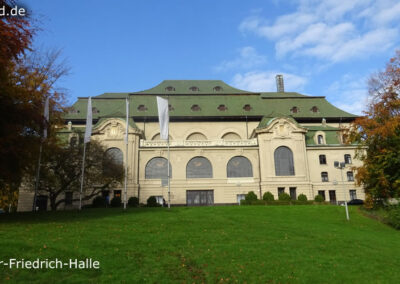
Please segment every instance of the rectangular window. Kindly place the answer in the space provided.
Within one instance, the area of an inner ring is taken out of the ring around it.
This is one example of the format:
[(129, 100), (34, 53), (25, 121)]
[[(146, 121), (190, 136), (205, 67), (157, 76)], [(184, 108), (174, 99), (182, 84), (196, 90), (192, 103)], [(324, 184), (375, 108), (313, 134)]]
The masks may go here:
[(320, 164), (327, 164), (326, 159), (326, 155), (319, 155), (319, 160)]
[(290, 192), (290, 196), (292, 200), (296, 200), (297, 199), (296, 188), (297, 187), (291, 187), (289, 188)]
[(328, 182), (329, 181), (328, 177), (328, 173), (326, 172), (321, 172), (321, 178), (322, 182)]
[(65, 192), (65, 205), (72, 205), (73, 196), (73, 192)]
[(349, 190), (350, 200), (352, 200), (357, 199), (356, 192), (356, 190)]
[(344, 156), (344, 160), (345, 164), (352, 164), (351, 155), (349, 154), (345, 154)]
[(354, 179), (353, 172), (349, 171), (347, 173), (347, 180), (350, 181), (354, 181)]
[(278, 187), (278, 198), (283, 192), (284, 194), (285, 188), (283, 187)]
[(322, 196), (324, 200), (326, 200), (325, 191), (324, 190), (320, 190), (317, 192), (319, 193), (317, 194)]
[(238, 194), (237, 197), (237, 201), (240, 206), (240, 201), (245, 199), (245, 194)]
[(190, 206), (212, 205), (214, 204), (214, 197), (213, 190), (188, 190), (186, 191), (187, 197), (187, 205)]

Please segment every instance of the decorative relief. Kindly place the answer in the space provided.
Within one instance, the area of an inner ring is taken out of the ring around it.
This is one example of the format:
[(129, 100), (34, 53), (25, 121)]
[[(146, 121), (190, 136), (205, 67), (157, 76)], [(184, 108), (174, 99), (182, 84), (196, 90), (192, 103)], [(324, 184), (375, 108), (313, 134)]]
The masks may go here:
[[(245, 147), (258, 146), (257, 138), (252, 139), (242, 140), (231, 141), (221, 140), (206, 140), (202, 141), (186, 140), (180, 140), (170, 141), (170, 147)], [(167, 147), (167, 141), (158, 141), (146, 140), (140, 139), (140, 147)]]
[(105, 133), (108, 139), (109, 138), (115, 139), (118, 138), (122, 138), (124, 131), (123, 126), (119, 123), (115, 121), (112, 121), (106, 128)]

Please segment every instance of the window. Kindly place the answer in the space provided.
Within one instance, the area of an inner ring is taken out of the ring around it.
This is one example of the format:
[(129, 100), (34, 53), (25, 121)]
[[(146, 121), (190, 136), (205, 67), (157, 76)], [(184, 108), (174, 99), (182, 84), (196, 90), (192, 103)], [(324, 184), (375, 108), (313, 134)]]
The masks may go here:
[(199, 111), (202, 109), (198, 106), (200, 105), (195, 104), (193, 106), (192, 104), (191, 110), (194, 111)]
[(238, 134), (233, 132), (231, 132), (224, 134), (222, 137), (222, 139), (227, 140), (241, 140), (241, 138)]
[(325, 193), (325, 191), (323, 190), (319, 190), (318, 193), (318, 195), (322, 196), (324, 200), (326, 200)]
[(78, 141), (77, 137), (71, 137), (70, 142), (70, 147), (72, 147), (77, 146), (78, 142)]
[[(148, 179), (167, 179), (168, 177), (168, 160), (162, 157), (157, 157), (152, 159), (146, 164), (145, 171), (145, 178)], [(172, 177), (172, 168), (170, 164), (169, 171), (170, 177)]]
[(186, 191), (187, 199), (187, 205), (190, 206), (212, 205), (214, 204), (214, 194), (213, 190), (188, 190)]
[(163, 206), (164, 202), (164, 200), (163, 196), (155, 196), (156, 200), (157, 203)]
[(203, 134), (199, 132), (196, 132), (191, 134), (185, 139), (188, 140), (207, 140), (207, 137)]
[(171, 86), (169, 86), (164, 89), (167, 91), (175, 91), (175, 88)]
[(199, 91), (199, 88), (195, 86), (193, 86), (189, 88), (189, 90), (195, 92)]
[(318, 108), (319, 107), (313, 106), (310, 110), (312, 111), (310, 112), (317, 113), (319, 111)]
[(275, 170), (276, 176), (288, 176), (295, 175), (294, 168), (293, 156), (292, 152), (288, 147), (282, 146), (276, 149), (274, 153), (275, 166)]
[(328, 173), (326, 172), (321, 172), (321, 176), (322, 182), (328, 182), (329, 181), (328, 177)]
[(92, 113), (94, 113), (95, 114), (100, 112), (96, 107), (92, 107)]
[(345, 164), (352, 164), (351, 155), (349, 154), (345, 154), (344, 157)]
[(294, 108), (293, 106), (291, 110), (290, 108), (290, 112), (293, 113), (298, 113), (299, 111), (299, 110), (295, 105)]
[(326, 157), (326, 155), (319, 155), (319, 163), (322, 164), (327, 164)]
[(146, 106), (144, 105), (139, 105), (137, 109), (139, 110), (137, 111), (147, 111), (148, 110)]
[(121, 190), (114, 190), (114, 197), (118, 197), (121, 198)]
[(67, 191), (69, 192), (65, 192), (65, 205), (72, 205), (73, 197), (73, 192), (71, 191)]
[(290, 192), (290, 196), (292, 200), (296, 200), (297, 199), (296, 188), (297, 187), (291, 187), (289, 188)]
[(237, 156), (230, 159), (227, 165), (227, 176), (228, 178), (233, 177), (253, 177), (252, 166), (252, 165), (248, 158), (241, 156)]
[(350, 181), (354, 181), (354, 176), (352, 171), (348, 171), (347, 174), (347, 180)]
[(174, 107), (170, 104), (167, 106), (169, 107), (169, 111), (174, 111)]
[(330, 203), (335, 204), (336, 202), (336, 191), (334, 190), (329, 190), (329, 195)]
[(317, 138), (318, 144), (324, 144), (324, 142), (323, 135), (318, 135)]
[(243, 194), (238, 194), (237, 197), (237, 201), (240, 206), (240, 204), (241, 200), (245, 200), (245, 196), (247, 195)]
[(246, 111), (251, 111), (252, 108), (250, 104), (245, 104), (247, 105), (244, 105), (243, 109)]
[(80, 111), (75, 109), (76, 108), (71, 108), (69, 111), (70, 114), (73, 114), (80, 113)]
[[(161, 140), (160, 133), (158, 133), (154, 135), (151, 140)], [(168, 136), (170, 141), (172, 140), (171, 136), (170, 135)]]
[(221, 104), (222, 105), (219, 105), (217, 109), (220, 111), (226, 111), (228, 109), (225, 105)]
[(216, 86), (212, 89), (216, 92), (219, 92), (223, 90), (224, 89), (220, 86)]
[(107, 158), (112, 160), (115, 164), (122, 165), (123, 163), (123, 155), (122, 151), (118, 148), (117, 148), (113, 147), (115, 148), (110, 148), (106, 150), (105, 154), (107, 157)]
[(357, 199), (356, 192), (356, 190), (349, 190), (350, 200), (352, 200)]
[(283, 193), (284, 193), (285, 188), (283, 187), (278, 187), (278, 197)]
[(196, 157), (191, 159), (188, 163), (186, 167), (186, 178), (211, 178), (213, 177), (212, 170), (212, 166), (209, 160), (203, 157)]

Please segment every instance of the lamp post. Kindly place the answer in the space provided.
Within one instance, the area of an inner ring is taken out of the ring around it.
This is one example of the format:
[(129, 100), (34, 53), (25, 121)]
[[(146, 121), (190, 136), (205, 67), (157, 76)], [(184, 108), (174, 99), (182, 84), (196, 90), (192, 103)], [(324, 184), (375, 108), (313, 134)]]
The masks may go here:
[(345, 162), (341, 162), (335, 161), (334, 163), (334, 167), (338, 169), (340, 169), (341, 174), (341, 178), (343, 187), (344, 199), (345, 204), (346, 216), (347, 220), (349, 220), (349, 215), (347, 203), (346, 196), (346, 192), (344, 184), (343, 175), (343, 170), (345, 167)]

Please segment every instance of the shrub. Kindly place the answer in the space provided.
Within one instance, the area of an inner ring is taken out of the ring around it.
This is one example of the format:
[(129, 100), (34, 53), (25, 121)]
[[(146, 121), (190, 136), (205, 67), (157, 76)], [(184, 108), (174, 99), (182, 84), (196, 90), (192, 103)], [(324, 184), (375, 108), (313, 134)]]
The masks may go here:
[(281, 201), (290, 201), (291, 199), (290, 195), (286, 193), (282, 193), (280, 194), (278, 199)]
[(302, 194), (301, 193), (298, 197), (298, 201), (300, 201), (304, 202), (308, 200), (306, 195)]
[(247, 195), (246, 193), (245, 200), (249, 202), (253, 201), (258, 200), (257, 195), (252, 191), (250, 191), (250, 193), (249, 191)]
[(314, 202), (324, 202), (325, 201), (323, 196), (321, 195), (316, 195), (314, 200), (316, 201)]
[(121, 197), (113, 197), (111, 200), (110, 205), (113, 207), (120, 207), (121, 205)]
[(374, 201), (371, 195), (367, 193), (366, 198), (364, 202), (364, 205), (363, 205), (365, 209), (370, 210), (372, 210), (374, 207)]
[(389, 224), (395, 228), (399, 230), (400, 228), (400, 207), (394, 207), (388, 211), (387, 219)]
[(240, 201), (240, 205), (250, 205), (250, 202), (249, 202), (244, 199), (243, 199), (241, 200)]
[(263, 200), (253, 200), (252, 202), (251, 200), (251, 205), (266, 205), (266, 202)]
[(269, 192), (265, 192), (263, 195), (263, 200), (266, 201), (274, 201), (274, 196), (271, 192), (267, 191)]
[(128, 201), (128, 206), (131, 207), (138, 207), (139, 205), (139, 201), (138, 197), (130, 197)]
[(107, 203), (106, 205), (106, 200), (105, 198), (101, 196), (98, 196), (94, 198), (92, 202), (92, 206), (95, 208), (99, 208), (106, 207)]
[(156, 197), (154, 196), (150, 196), (147, 200), (147, 207), (156, 207), (160, 206), (157, 202)]

